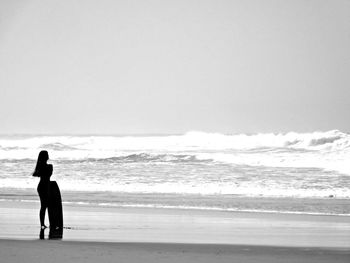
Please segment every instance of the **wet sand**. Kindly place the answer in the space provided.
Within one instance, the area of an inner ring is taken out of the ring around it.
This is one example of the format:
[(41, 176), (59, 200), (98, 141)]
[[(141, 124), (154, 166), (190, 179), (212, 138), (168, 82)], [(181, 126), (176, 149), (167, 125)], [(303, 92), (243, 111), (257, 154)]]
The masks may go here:
[(122, 243), (88, 242), (64, 241), (45, 241), (35, 240), (31, 241), (15, 240), (0, 240), (0, 252), (2, 262), (25, 262), (29, 263), (40, 262), (88, 262), (118, 262), (122, 263), (139, 262), (149, 263), (156, 262), (201, 262), (206, 263), (219, 262), (226, 263), (241, 262), (248, 263), (252, 262), (261, 263), (293, 262), (308, 263), (306, 262), (328, 263), (349, 262), (350, 252), (345, 250), (314, 249), (307, 249), (291, 247), (277, 247), (234, 245), (196, 244), (162, 243)]
[(0, 201), (0, 251), (2, 262), (71, 262), (140, 262), (169, 262), (350, 262), (350, 217), (338, 216), (325, 216), (261, 213), (248, 213), (167, 209), (101, 207), (64, 205), (65, 228), (62, 241), (39, 240), (38, 203), (10, 201)]

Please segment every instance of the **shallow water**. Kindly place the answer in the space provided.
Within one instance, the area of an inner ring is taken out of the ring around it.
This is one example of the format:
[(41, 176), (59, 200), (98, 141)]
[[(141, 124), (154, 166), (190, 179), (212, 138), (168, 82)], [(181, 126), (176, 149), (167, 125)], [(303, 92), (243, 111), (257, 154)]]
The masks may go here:
[(67, 202), (78, 202), (85, 204), (124, 206), (176, 207), (202, 209), (287, 212), (299, 213), (349, 214), (350, 186), (350, 171), (348, 162), (350, 155), (350, 135), (338, 131), (302, 134), (294, 133), (283, 134), (229, 135), (193, 132), (182, 135), (160, 136), (2, 136), (0, 140), (0, 198), (13, 198), (21, 200), (37, 200), (36, 193), (37, 178), (31, 176), (39, 150), (44, 149), (49, 151), (51, 162), (54, 166), (54, 173), (52, 180), (57, 180)]

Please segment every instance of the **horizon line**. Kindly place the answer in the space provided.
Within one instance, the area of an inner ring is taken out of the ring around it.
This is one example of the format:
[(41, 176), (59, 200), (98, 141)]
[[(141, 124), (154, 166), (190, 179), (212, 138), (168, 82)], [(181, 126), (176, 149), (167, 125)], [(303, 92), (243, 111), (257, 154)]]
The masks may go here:
[(8, 137), (25, 136), (119, 136), (117, 137), (126, 136), (133, 136), (137, 137), (142, 136), (179, 136), (184, 135), (191, 132), (206, 133), (211, 134), (234, 135), (238, 135), (242, 134), (246, 135), (267, 134), (277, 134), (300, 133), (311, 133), (320, 132), (322, 133), (334, 131), (338, 131), (343, 133), (350, 134), (350, 132), (346, 131), (342, 131), (338, 129), (331, 129), (329, 130), (325, 130), (303, 131), (290, 131), (284, 132), (280, 131), (268, 132), (235, 132), (229, 133), (217, 132), (213, 132), (197, 130), (189, 130), (185, 132), (181, 133), (161, 133), (163, 132), (155, 133), (103, 133), (105, 132), (99, 133), (69, 133), (65, 132), (59, 133), (61, 132), (51, 133), (40, 133), (42, 132), (35, 133), (31, 132), (11, 133), (1, 133), (0, 131), (0, 136)]

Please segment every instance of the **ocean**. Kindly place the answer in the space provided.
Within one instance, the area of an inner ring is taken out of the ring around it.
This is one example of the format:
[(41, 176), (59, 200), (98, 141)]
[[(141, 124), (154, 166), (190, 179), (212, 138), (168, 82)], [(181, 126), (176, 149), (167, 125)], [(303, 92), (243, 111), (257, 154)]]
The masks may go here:
[(300, 213), (350, 216), (350, 134), (334, 130), (326, 132), (270, 134), (223, 134), (192, 131), (182, 135), (95, 136), (63, 136), (24, 135), (0, 136), (0, 200), (15, 200), (23, 202), (40, 202), (36, 190), (39, 179), (31, 176), (40, 150), (47, 150), (54, 168), (54, 172), (51, 180), (56, 180), (61, 189), (64, 204), (129, 207), (144, 207), (194, 209), (283, 213)]

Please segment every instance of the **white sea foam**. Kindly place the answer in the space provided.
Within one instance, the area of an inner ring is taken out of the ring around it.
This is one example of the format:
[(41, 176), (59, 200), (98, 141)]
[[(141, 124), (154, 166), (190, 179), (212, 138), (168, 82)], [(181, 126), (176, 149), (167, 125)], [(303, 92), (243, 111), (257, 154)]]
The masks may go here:
[(336, 130), (325, 132), (301, 133), (290, 132), (285, 134), (262, 134), (248, 135), (244, 134), (232, 135), (227, 135), (215, 133), (189, 132), (183, 135), (161, 136), (50, 136), (18, 137), (6, 137), (0, 138), (0, 160), (9, 160), (36, 159), (39, 150), (44, 149), (48, 150), (52, 160), (81, 160), (114, 158), (121, 161), (130, 161), (134, 155), (134, 161), (142, 161), (142, 156), (147, 161), (185, 161), (184, 155), (189, 159), (204, 160), (243, 165), (282, 167), (313, 167), (336, 171), (350, 175), (350, 135)]
[(63, 190), (82, 191), (104, 191), (132, 193), (223, 195), (260, 196), (271, 197), (321, 197), (350, 198), (350, 135), (335, 130), (327, 132), (275, 134), (235, 135), (211, 134), (200, 132), (190, 132), (183, 135), (161, 136), (12, 136), (0, 137), (0, 189), (9, 188), (31, 189), (36, 187), (37, 181), (31, 176), (38, 153), (42, 149), (48, 150), (54, 166), (54, 174)]
[[(221, 211), (219, 212), (234, 212), (257, 213), (282, 214), (308, 215), (336, 216), (345, 216), (349, 217), (350, 214), (344, 213), (318, 212), (299, 211), (283, 210), (252, 209), (238, 208), (231, 208), (215, 206), (205, 206), (175, 205), (153, 204), (141, 204), (136, 203), (132, 204), (108, 203), (90, 202), (74, 201), (65, 201), (61, 202), (65, 205), (82, 206), (95, 206), (106, 207), (129, 208), (135, 208), (170, 209), (193, 210)], [(0, 199), (0, 202), (6, 202), (10, 201), (14, 202), (35, 203), (39, 203), (39, 200), (15, 199), (7, 199), (2, 198), (4, 199)]]
[[(0, 146), (1, 151), (9, 152), (14, 151), (17, 153), (28, 150), (37, 150), (43, 148), (59, 151), (71, 151), (72, 153), (76, 150), (107, 151), (113, 151), (117, 150), (122, 151), (165, 151), (210, 150), (237, 150), (248, 149), (271, 148), (303, 149), (306, 150), (328, 150), (335, 151), (350, 148), (350, 135), (336, 130), (325, 132), (301, 133), (290, 132), (285, 134), (262, 134), (248, 135), (244, 134), (230, 135), (226, 135), (217, 133), (189, 132), (183, 135), (159, 136), (56, 136), (14, 137), (4, 137), (0, 139)], [(31, 154), (25, 158), (34, 158)], [(2, 156), (7, 157), (3, 152)]]
[[(117, 178), (109, 179), (93, 178), (72, 177), (68, 178), (59, 178), (60, 189), (66, 191), (91, 192), (105, 192), (155, 194), (181, 194), (214, 195), (232, 195), (252, 197), (283, 197), (306, 198), (326, 198), (330, 197), (344, 199), (350, 198), (350, 189), (346, 187), (336, 189), (326, 184), (320, 187), (299, 188), (295, 186), (288, 185), (288, 182), (296, 182), (294, 181), (286, 181), (285, 183), (271, 182), (268, 186), (261, 180), (254, 180), (243, 182), (217, 182), (187, 182), (184, 177), (177, 182), (166, 179), (160, 182), (145, 181), (145, 179), (140, 179), (141, 182), (132, 179), (127, 181)], [(26, 178), (6, 178), (0, 179), (0, 188), (36, 189), (38, 181), (27, 176)]]

